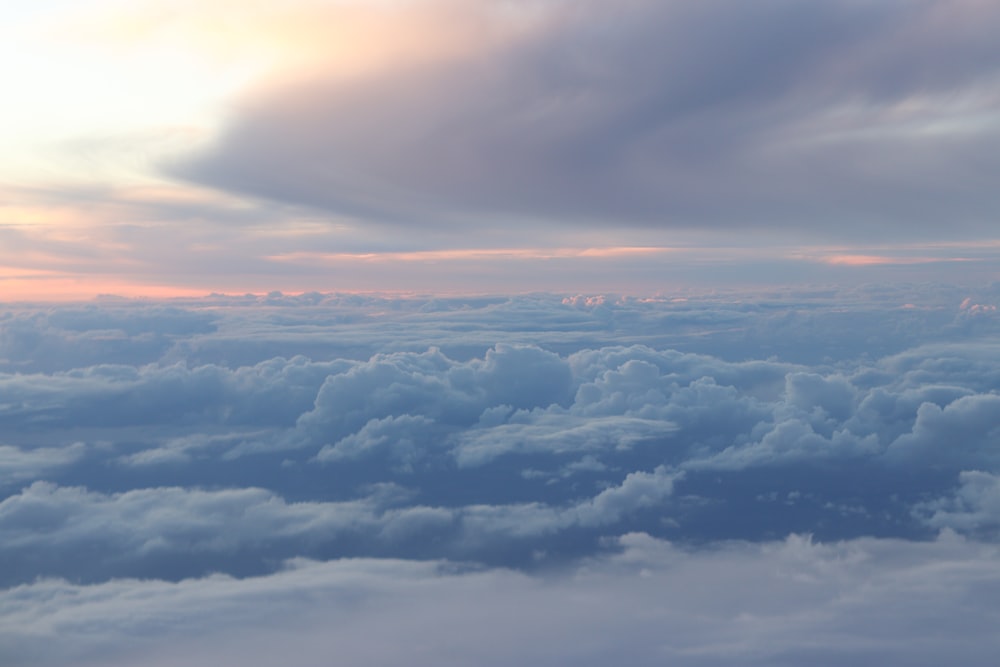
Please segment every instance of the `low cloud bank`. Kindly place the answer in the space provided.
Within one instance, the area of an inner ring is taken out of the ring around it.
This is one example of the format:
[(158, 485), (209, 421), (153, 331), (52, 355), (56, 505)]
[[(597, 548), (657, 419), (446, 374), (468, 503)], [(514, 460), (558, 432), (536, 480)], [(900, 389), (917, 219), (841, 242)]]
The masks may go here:
[[(180, 664), (166, 643), (183, 640), (193, 662), (246, 658), (241, 664), (277, 664), (279, 649), (301, 644), (304, 664), (328, 655), (333, 641), (357, 664), (394, 664), (404, 650), (416, 664), (493, 664), (625, 660), (637, 664), (778, 664), (871, 662), (912, 655), (907, 664), (938, 664), (949, 651), (969, 664), (987, 664), (989, 587), (996, 586), (1000, 459), (1000, 351), (996, 311), (968, 306), (1000, 301), (992, 286), (965, 297), (944, 286), (916, 305), (906, 289), (774, 295), (771, 301), (712, 295), (700, 300), (554, 297), (395, 300), (381, 297), (219, 297), (165, 306), (123, 303), (22, 308), (0, 320), (0, 344), (6, 356), (0, 380), (0, 608), (4, 665), (63, 665), (70, 654), (110, 666), (148, 654), (145, 664)], [(371, 647), (378, 618), (399, 642)]]
[(613, 659), (639, 665), (675, 664), (685, 666), (805, 664), (832, 665), (896, 662), (930, 666), (955, 661), (970, 665), (991, 665), (1000, 646), (993, 622), (1000, 558), (997, 547), (968, 542), (948, 532), (930, 543), (868, 538), (821, 545), (800, 534), (766, 543), (727, 542), (706, 550), (691, 550), (639, 533), (628, 533), (608, 543), (613, 552), (544, 578), (502, 569), (470, 569), (445, 562), (385, 560), (290, 561), (272, 575), (239, 579), (221, 575), (176, 582), (123, 579), (87, 586), (51, 579), (0, 591), (0, 657), (6, 665), (149, 665), (157, 667), (203, 663), (257, 667), (285, 664), (324, 665), (332, 658), (350, 665), (530, 664), (604, 664)]

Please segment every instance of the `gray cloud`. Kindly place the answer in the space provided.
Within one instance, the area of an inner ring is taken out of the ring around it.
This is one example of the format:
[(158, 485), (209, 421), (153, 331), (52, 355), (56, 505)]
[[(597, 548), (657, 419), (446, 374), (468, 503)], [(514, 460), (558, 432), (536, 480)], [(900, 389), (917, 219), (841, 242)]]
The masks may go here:
[(567, 453), (578, 454), (590, 451), (611, 451), (628, 449), (639, 443), (662, 439), (676, 431), (678, 427), (669, 421), (625, 416), (609, 417), (583, 417), (558, 410), (547, 410), (535, 412), (514, 414), (499, 424), (481, 420), (477, 426), (459, 435), (455, 447), (455, 459), (459, 466), (483, 466), (505, 454), (549, 453), (554, 454)]
[(552, 576), (530, 576), (502, 569), (466, 569), (448, 563), (361, 559), (320, 562), (297, 559), (269, 576), (235, 579), (221, 575), (172, 583), (120, 579), (91, 586), (48, 579), (0, 592), (0, 659), (13, 667), (66, 664), (114, 666), (140, 663), (157, 667), (204, 663), (258, 667), (286, 663), (290, 654), (302, 666), (329, 664), (331, 653), (347, 665), (509, 664), (513, 663), (602, 665), (616, 659), (637, 665), (669, 664), (688, 666), (804, 664), (827, 666), (895, 661), (925, 667), (955, 661), (974, 666), (992, 665), (999, 646), (993, 623), (998, 567), (996, 551), (948, 534), (928, 543), (868, 539), (821, 545), (800, 534), (761, 544), (730, 542), (697, 552), (634, 532), (610, 544), (616, 551)]
[(25, 480), (36, 479), (53, 469), (71, 465), (83, 457), (87, 448), (81, 441), (65, 447), (55, 447), (28, 449), (23, 449), (7, 445), (0, 445), (0, 489)]
[[(999, 288), (989, 284), (972, 289), (932, 285), (789, 289), (754, 298), (740, 292), (670, 294), (655, 298), (537, 294), (512, 297), (407, 297), (320, 294), (210, 297), (165, 303), (106, 300), (88, 305), (9, 306), (0, 317), (0, 428), (0, 662), (28, 667), (66, 664), (60, 648), (98, 664), (178, 660), (157, 637), (193, 646), (191, 662), (212, 662), (226, 644), (277, 626), (268, 609), (289, 621), (267, 644), (327, 647), (309, 624), (400, 614), (430, 619), (428, 603), (454, 592), (458, 619), (477, 613), (459, 600), (482, 599), (482, 614), (500, 614), (501, 591), (548, 591), (554, 598), (510, 597), (510, 607), (578, 608), (582, 616), (551, 615), (530, 642), (517, 642), (528, 625), (510, 631), (521, 653), (494, 652), (497, 663), (565, 659), (616, 661), (634, 646), (636, 659), (681, 664), (796, 664), (892, 661), (905, 637), (926, 637), (915, 662), (939, 663), (946, 652), (981, 662), (988, 615), (961, 616), (996, 604), (984, 595), (995, 578), (997, 396), (1000, 391)], [(300, 594), (297, 570), (307, 571), (320, 591), (331, 576), (330, 595)], [(485, 620), (458, 663), (480, 662)], [(651, 614), (648, 635), (631, 622), (638, 607)], [(566, 618), (566, 634), (549, 633), (555, 617)], [(426, 661), (441, 664), (438, 644), (431, 642)], [(883, 631), (880, 645), (867, 641), (873, 627)], [(888, 636), (877, 618), (897, 620)], [(249, 665), (272, 654), (250, 650)], [(928, 583), (927, 570), (947, 573)], [(581, 605), (577, 594), (603, 602)]]
[(1000, 455), (995, 446), (997, 436), (1000, 435), (1000, 395), (987, 394), (962, 397), (942, 407), (929, 402), (920, 405), (911, 433), (900, 436), (891, 446), (888, 454), (895, 458), (916, 457), (931, 464), (951, 466), (996, 464)]
[(995, 539), (1000, 537), (1000, 476), (982, 471), (964, 471), (959, 475), (960, 486), (953, 495), (919, 504), (914, 511), (935, 528), (947, 528)]
[[(244, 574), (268, 569), (262, 564), (277, 555), (316, 552), (318, 545), (327, 545), (339, 539), (380, 542), (380, 532), (395, 538), (433, 528), (433, 522), (449, 524), (451, 517), (447, 511), (437, 516), (423, 508), (389, 508), (398, 498), (392, 489), (379, 489), (367, 498), (341, 503), (304, 502), (290, 503), (263, 489), (247, 488), (213, 491), (177, 488), (143, 488), (115, 494), (96, 493), (81, 487), (62, 487), (38, 481), (22, 491), (0, 502), (0, 531), (4, 545), (0, 550), (6, 584), (27, 580), (27, 572), (99, 580), (125, 575), (177, 578), (202, 574), (222, 567)], [(91, 558), (79, 559), (80, 552), (91, 553)]]
[[(504, 504), (542, 498), (557, 508), (594, 495), (604, 485), (618, 485), (628, 472), (666, 465), (707, 475), (712, 470), (753, 477), (768, 468), (843, 462), (910, 470), (928, 466), (952, 477), (964, 469), (992, 466), (990, 409), (1000, 380), (1000, 357), (992, 340), (998, 321), (985, 305), (976, 316), (977, 328), (966, 328), (971, 303), (991, 305), (999, 299), (994, 286), (974, 292), (940, 289), (913, 307), (899, 307), (918, 296), (899, 289), (783, 294), (749, 304), (733, 294), (685, 300), (530, 296), (514, 298), (399, 299), (332, 295), (213, 297), (163, 307), (122, 301), (90, 306), (15, 310), (0, 321), (0, 339), (7, 342), (11, 365), (0, 376), (0, 418), (21, 458), (81, 443), (75, 465), (34, 468), (30, 476), (111, 493), (143, 484), (155, 487), (214, 486), (218, 480), (285, 493), (303, 485), (296, 499), (348, 500), (366, 484), (391, 481), (420, 489), (428, 506)], [(714, 495), (695, 475), (682, 482), (695, 494)], [(162, 329), (161, 338), (139, 353), (135, 346)], [(947, 449), (940, 443), (955, 433), (963, 435)], [(90, 343), (107, 338), (115, 344), (96, 348)]]
[(457, 363), (434, 349), (422, 354), (379, 355), (364, 363), (357, 364), (345, 372), (328, 376), (316, 395), (313, 409), (299, 418), (295, 428), (307, 442), (317, 442), (329, 437), (339, 438), (354, 432), (372, 419), (412, 413), (430, 417), (446, 425), (467, 427), (473, 424), (485, 409), (501, 405), (523, 408), (542, 407), (569, 400), (571, 377), (566, 361), (536, 347), (516, 347), (498, 344), (483, 357), (466, 363)]
[(661, 466), (650, 472), (630, 472), (620, 484), (565, 506), (534, 503), (432, 507), (407, 504), (413, 495), (392, 484), (376, 485), (365, 497), (343, 502), (288, 502), (266, 489), (246, 488), (212, 491), (178, 488), (144, 488), (111, 495), (39, 481), (0, 502), (0, 584), (13, 585), (41, 576), (61, 576), (98, 582), (120, 575), (180, 579), (220, 569), (245, 576), (270, 570), (276, 560), (299, 555), (414, 553), (490, 559), (490, 550), (511, 548), (511, 543), (553, 535), (573, 528), (606, 528), (645, 508), (662, 507), (681, 475)]
[(347, 81), (333, 77), (285, 82), (262, 89), (244, 103), (214, 149), (189, 163), (172, 167), (173, 174), (225, 189), (360, 217), (369, 222), (484, 231), (497, 221), (542, 220), (578, 225), (717, 229), (784, 228), (842, 237), (940, 237), (946, 219), (948, 236), (989, 232), (998, 210), (992, 192), (1000, 130), (994, 114), (1000, 55), (994, 37), (1000, 25), (1000, 10), (977, 1), (856, 3), (844, 1), (805, 4), (788, 0), (753, 5), (729, 0), (667, 3), (638, 0), (624, 3), (527, 3), (542, 13), (531, 29), (515, 31), (503, 24), (493, 26), (502, 38), (485, 41), (482, 50)]

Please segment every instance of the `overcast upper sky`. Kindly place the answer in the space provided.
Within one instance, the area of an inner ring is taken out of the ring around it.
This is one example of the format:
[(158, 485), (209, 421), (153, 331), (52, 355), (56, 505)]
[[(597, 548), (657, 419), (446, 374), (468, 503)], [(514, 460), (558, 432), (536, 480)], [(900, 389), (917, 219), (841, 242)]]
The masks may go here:
[(1000, 164), (1000, 5), (982, 0), (801, 1), (671, 0), (345, 0), (333, 1), (41, 0), (0, 10), (0, 65), (6, 102), (0, 112), (0, 288), (7, 299), (77, 297), (105, 293), (154, 295), (320, 290), (521, 291), (581, 287), (651, 293), (683, 282), (882, 280), (881, 270), (979, 282), (997, 275), (996, 188)]

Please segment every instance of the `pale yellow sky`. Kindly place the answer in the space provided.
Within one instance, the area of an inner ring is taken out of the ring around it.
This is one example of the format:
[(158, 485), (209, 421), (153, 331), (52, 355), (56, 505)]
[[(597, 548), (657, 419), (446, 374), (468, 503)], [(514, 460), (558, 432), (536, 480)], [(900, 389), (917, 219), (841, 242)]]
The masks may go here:
[(189, 0), (83, 0), (74, 2), (39, 2), (29, 11), (9, 5), (0, 9), (0, 75), (8, 102), (0, 107), (0, 125), (10, 130), (0, 135), (0, 179), (24, 183), (60, 179), (122, 179), (150, 177), (155, 159), (211, 139), (242, 98), (258, 89), (314, 73), (349, 78), (481, 50), (520, 24), (506, 21), (502, 32), (479, 11), (469, 11), (479, 2), (425, 2), (276, 0), (198, 2)]

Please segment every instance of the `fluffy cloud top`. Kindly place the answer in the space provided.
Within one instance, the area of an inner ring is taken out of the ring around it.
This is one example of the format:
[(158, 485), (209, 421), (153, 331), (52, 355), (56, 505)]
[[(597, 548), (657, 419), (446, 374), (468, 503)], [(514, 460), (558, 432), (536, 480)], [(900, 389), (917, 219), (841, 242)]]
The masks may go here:
[[(990, 664), (993, 631), (984, 621), (995, 602), (980, 593), (996, 583), (999, 362), (994, 311), (981, 310), (970, 328), (967, 303), (996, 303), (1000, 293), (989, 285), (973, 293), (941, 286), (917, 300), (908, 288), (782, 293), (750, 301), (736, 293), (681, 300), (546, 296), (423, 299), (321, 295), (210, 298), (162, 305), (132, 302), (12, 308), (0, 320), (0, 427), (0, 660), (18, 666), (127, 663), (140, 653), (154, 666), (237, 654), (243, 664), (275, 664), (276, 652), (235, 650), (254, 636), (272, 647), (304, 646), (303, 662), (329, 654), (328, 627), (343, 628), (335, 641), (360, 664), (388, 664), (399, 656), (400, 642), (375, 650), (366, 644), (377, 617), (399, 637), (425, 636), (417, 662), (440, 664), (445, 651), (464, 664), (611, 660), (702, 665), (731, 663), (736, 655), (749, 664), (874, 662), (905, 654), (921, 665), (959, 654), (969, 664)], [(456, 619), (467, 619), (468, 643), (453, 644)], [(513, 609), (540, 610), (522, 624)], [(191, 648), (181, 656), (168, 650), (174, 642)]]

